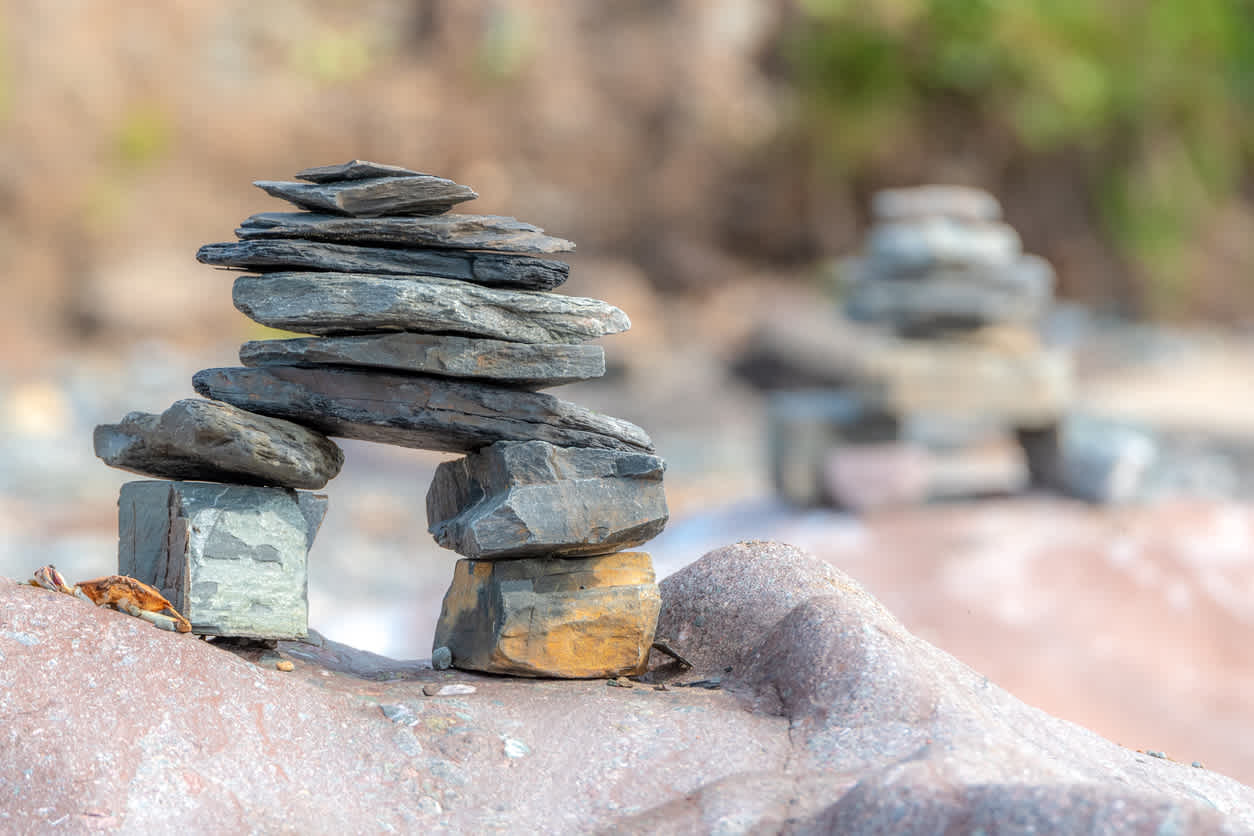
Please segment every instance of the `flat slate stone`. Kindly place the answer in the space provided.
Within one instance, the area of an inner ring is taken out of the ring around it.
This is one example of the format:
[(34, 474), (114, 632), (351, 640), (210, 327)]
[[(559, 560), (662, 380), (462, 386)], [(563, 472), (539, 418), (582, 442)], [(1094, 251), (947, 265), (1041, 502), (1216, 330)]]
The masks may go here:
[(240, 346), (240, 362), (246, 366), (286, 365), (312, 367), (324, 365), (361, 367), (437, 375), (443, 377), (468, 378), (531, 388), (540, 388), (602, 377), (605, 372), (605, 352), (600, 346), (585, 344), (532, 344), (460, 337), (409, 333), (253, 341)]
[(414, 375), (399, 375), (343, 369), (312, 369), (278, 366), (261, 368), (224, 368), (201, 370), (193, 378), (198, 393), (263, 414), (295, 421), (330, 435), (432, 450), (467, 453), (498, 441), (542, 440), (561, 446), (652, 452), (654, 446), (646, 433), (634, 424), (594, 412), (544, 393)]
[(649, 554), (640, 552), (621, 552), (609, 555), (574, 559), (552, 558), (499, 561), (459, 560), (437, 624), (433, 647), (448, 647), (453, 667), (522, 676), (574, 678), (612, 677), (645, 672), (661, 603)]
[(123, 484), (119, 499), (119, 573), (155, 586), (192, 624), (192, 633), (267, 639), (293, 639), (307, 636), (307, 555), (326, 512), (326, 496), (277, 488), (175, 481), (140, 481)]
[(466, 557), (485, 560), (548, 556), (582, 556), (604, 554), (641, 545), (659, 534), (669, 518), (662, 478), (666, 465), (658, 456), (597, 449), (560, 448), (544, 442), (499, 442), (460, 459), (439, 465), (427, 495), (429, 529), (439, 544)]
[(974, 221), (998, 221), (1003, 214), (997, 198), (985, 191), (970, 187), (943, 185), (926, 185), (912, 188), (887, 189), (877, 192), (872, 198), (872, 214), (877, 220), (886, 221), (911, 220), (930, 217), (944, 217)]
[(1018, 260), (1022, 251), (1021, 239), (1013, 227), (1001, 222), (966, 222), (944, 217), (875, 224), (869, 233), (866, 245), (866, 268), (882, 276), (905, 276), (921, 273), (948, 265), (975, 266), (997, 269), (1008, 268)]
[(291, 270), (295, 268), (333, 272), (412, 276), (419, 275), (463, 280), (485, 285), (534, 290), (550, 290), (563, 284), (569, 276), (569, 265), (560, 261), (503, 253), (467, 252), (359, 246), (279, 239), (258, 239), (249, 241), (210, 244), (202, 246), (196, 256), (200, 262), (217, 266), (245, 268), (258, 271)]
[(307, 168), (294, 175), (297, 179), (315, 183), (327, 183), (385, 177), (402, 177), (419, 175), (419, 172), (398, 166), (355, 159), (346, 163)]
[(462, 249), (539, 253), (550, 253), (574, 250), (575, 245), (570, 241), (546, 235), (542, 229), (506, 216), (450, 214), (408, 218), (352, 218), (313, 213), (260, 213), (247, 218), (235, 232), (240, 239), (291, 238), (339, 243), (416, 247), (444, 247)]
[(623, 311), (600, 300), (540, 292), (493, 289), (455, 280), (421, 277), (383, 277), (355, 274), (309, 273), (274, 273), (261, 276), (240, 276), (234, 283), (233, 298), (236, 308), (254, 320), (269, 326), (307, 334), (336, 334), (396, 331), (454, 334), (528, 343), (579, 343), (630, 329), (630, 321)]
[(426, 174), (394, 176), (326, 183), (299, 183), (284, 181), (254, 180), (254, 185), (271, 195), (287, 201), (303, 209), (356, 217), (407, 216), (431, 215), (446, 212), (454, 205), (477, 198), (478, 194), (468, 187), (447, 179)]
[(294, 423), (258, 415), (218, 401), (187, 399), (178, 401), (160, 415), (138, 412), (129, 413), (119, 424), (97, 425), (93, 437), (96, 455), (110, 466), (158, 478), (319, 489), (340, 472), (344, 455), (337, 445), (321, 434)]

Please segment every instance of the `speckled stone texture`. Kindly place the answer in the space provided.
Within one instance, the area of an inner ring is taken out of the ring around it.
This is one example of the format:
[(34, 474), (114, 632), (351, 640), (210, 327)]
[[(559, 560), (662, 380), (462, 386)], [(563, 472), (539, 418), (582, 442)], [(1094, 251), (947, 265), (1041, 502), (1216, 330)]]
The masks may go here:
[(119, 573), (136, 578), (157, 588), (192, 623), (193, 633), (268, 639), (303, 638), (308, 630), (307, 555), (326, 510), (326, 496), (290, 490), (210, 483), (167, 481), (140, 481), (123, 484), (119, 498)]
[[(662, 583), (662, 632), (698, 666), (683, 674), (656, 659), (647, 679), (669, 681), (668, 689), (607, 687), (603, 681), (528, 680), (481, 675), (385, 660), (335, 644), (280, 643), (278, 653), (296, 663), (293, 673), (277, 672), (272, 657), (239, 658), (216, 647), (47, 590), (0, 582), (0, 830), (7, 832), (159, 832), (175, 824), (185, 833), (256, 832), (839, 833), (843, 834), (1036, 833), (1254, 833), (1254, 790), (1213, 772), (1131, 751), (1024, 704), (958, 661), (909, 633), (851, 578), (788, 545), (751, 541), (716, 550)], [(473, 684), (475, 693), (424, 697), (424, 685)], [(721, 688), (680, 687), (718, 678)]]

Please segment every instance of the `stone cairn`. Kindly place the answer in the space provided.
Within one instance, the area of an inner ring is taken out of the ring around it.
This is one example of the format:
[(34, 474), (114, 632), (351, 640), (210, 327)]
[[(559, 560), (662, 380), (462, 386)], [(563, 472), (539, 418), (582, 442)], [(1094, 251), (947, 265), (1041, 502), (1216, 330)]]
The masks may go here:
[(999, 201), (983, 191), (950, 185), (880, 191), (872, 200), (873, 223), (863, 253), (840, 264), (845, 312), (850, 320), (873, 324), (884, 335), (851, 372), (848, 384), (836, 390), (781, 393), (773, 398), (768, 409), (775, 483), (784, 497), (803, 504), (831, 504), (850, 508), (1016, 488), (1014, 474), (970, 456), (939, 456), (925, 444), (902, 443), (921, 428), (941, 449), (960, 446), (997, 426), (1013, 431), (1026, 454), (1027, 471), (1033, 484), (1056, 485), (1060, 466), (1058, 429), (1071, 397), (1071, 365), (1066, 353), (1043, 346), (1036, 326), (1052, 304), (1055, 273), (1045, 259), (1023, 253), (1018, 233), (1002, 220)]
[(450, 180), (391, 166), (355, 161), (301, 171), (296, 182), (259, 181), (255, 185), (305, 211), (252, 215), (237, 229), (238, 242), (205, 245), (196, 256), (202, 263), (251, 271), (234, 282), (235, 307), (262, 325), (315, 336), (247, 342), (239, 349), (242, 367), (205, 369), (193, 377), (200, 399), (180, 400), (159, 416), (137, 412), (95, 430), (95, 451), (107, 464), (163, 480), (126, 483), (120, 492), (119, 571), (156, 586), (203, 634), (276, 639), (307, 635), (306, 559), (326, 507), (326, 497), (315, 493), (340, 471), (344, 455), (328, 435), (466, 455), (438, 466), (427, 499), (429, 528), (439, 544), (460, 553), (433, 645), (433, 664), (531, 676), (598, 677), (643, 672), (661, 605), (649, 554), (631, 550), (660, 533), (668, 517), (662, 479), (665, 466), (643, 429), (538, 391), (605, 374), (604, 351), (587, 341), (630, 328), (626, 314), (603, 301), (549, 293), (568, 278), (569, 264), (541, 257), (574, 246), (513, 218), (449, 213), (450, 208), (479, 195)]

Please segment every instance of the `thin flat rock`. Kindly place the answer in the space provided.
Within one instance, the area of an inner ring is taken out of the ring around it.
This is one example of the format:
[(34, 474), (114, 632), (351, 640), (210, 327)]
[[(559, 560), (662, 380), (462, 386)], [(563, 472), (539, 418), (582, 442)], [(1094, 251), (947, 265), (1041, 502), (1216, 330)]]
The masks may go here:
[(654, 446), (646, 433), (638, 426), (541, 393), (484, 384), (451, 381), (440, 378), (338, 369), (277, 366), (260, 368), (222, 368), (202, 370), (193, 377), (197, 393), (265, 415), (290, 420), (316, 429), (328, 435), (438, 451), (470, 452), (501, 440), (542, 440), (558, 446), (652, 452)]
[(235, 232), (240, 239), (291, 238), (338, 243), (412, 247), (438, 247), (536, 253), (551, 253), (575, 250), (572, 242), (547, 235), (540, 228), (508, 216), (449, 214), (408, 218), (352, 218), (316, 213), (260, 213), (247, 218)]
[(564, 262), (506, 253), (468, 252), (359, 246), (280, 239), (257, 239), (248, 241), (215, 243), (202, 246), (196, 256), (200, 262), (217, 266), (245, 268), (258, 271), (305, 269), (323, 271), (385, 275), (420, 275), (468, 281), (484, 285), (534, 290), (551, 290), (563, 284), (569, 275), (569, 265)]
[(296, 179), (317, 183), (325, 183), (385, 177), (401, 177), (419, 175), (423, 173), (397, 166), (355, 159), (346, 163), (313, 167), (302, 170), (295, 175)]
[(479, 197), (471, 188), (447, 179), (425, 174), (394, 176), (329, 183), (298, 183), (286, 181), (254, 181), (254, 185), (273, 196), (287, 201), (303, 209), (357, 217), (431, 215), (445, 212), (455, 205)]
[(238, 310), (261, 324), (296, 332), (321, 335), (399, 331), (453, 334), (528, 343), (579, 343), (630, 329), (630, 321), (622, 310), (599, 300), (539, 292), (492, 289), (456, 280), (419, 277), (406, 278), (327, 273), (275, 273), (262, 276), (241, 276), (234, 282), (233, 299)]
[(240, 346), (240, 363), (251, 367), (277, 365), (313, 367), (325, 365), (363, 367), (450, 377), (479, 379), (503, 384), (540, 388), (602, 377), (605, 372), (604, 349), (596, 345), (532, 344), (413, 333), (253, 341)]
[(300, 425), (252, 413), (218, 401), (187, 399), (178, 401), (160, 415), (138, 412), (128, 414), (120, 423), (96, 426), (93, 436), (95, 454), (112, 467), (163, 479), (209, 481), (262, 486), (319, 489), (340, 472), (344, 455), (338, 446), (325, 436)]

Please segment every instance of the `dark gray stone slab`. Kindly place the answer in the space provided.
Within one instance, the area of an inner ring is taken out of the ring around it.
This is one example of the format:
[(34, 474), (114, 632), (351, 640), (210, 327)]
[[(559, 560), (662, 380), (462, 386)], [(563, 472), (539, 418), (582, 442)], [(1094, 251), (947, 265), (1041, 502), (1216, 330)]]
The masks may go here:
[(339, 243), (416, 247), (440, 247), (536, 253), (550, 253), (574, 250), (575, 245), (570, 241), (546, 235), (542, 229), (510, 217), (485, 215), (445, 214), (425, 217), (364, 219), (312, 213), (260, 213), (247, 218), (235, 232), (243, 240), (266, 238), (292, 238)]
[(539, 292), (493, 289), (454, 280), (420, 277), (381, 277), (357, 274), (306, 273), (275, 273), (262, 276), (241, 276), (235, 281), (233, 295), (235, 307), (254, 320), (272, 327), (308, 334), (335, 334), (398, 331), (455, 334), (529, 343), (577, 343), (628, 330), (631, 322), (621, 310), (599, 300)]
[(262, 368), (225, 368), (201, 370), (193, 377), (197, 393), (263, 414), (294, 420), (330, 435), (433, 450), (469, 452), (499, 441), (543, 440), (561, 446), (652, 452), (652, 442), (643, 430), (628, 422), (599, 414), (546, 394), (489, 385), (449, 381), (433, 377), (407, 376), (339, 369), (309, 369), (277, 366)]
[(1048, 311), (1053, 299), (1054, 273), (1048, 261), (1027, 255), (1006, 271), (988, 271), (948, 268), (931, 272), (921, 277), (885, 279), (869, 277), (849, 282), (844, 299), (847, 316), (855, 320), (890, 324), (905, 333), (919, 333), (937, 330), (972, 328), (1001, 323), (1029, 323), (1037, 321)]
[(196, 253), (200, 262), (217, 266), (245, 268), (260, 271), (289, 270), (296, 268), (334, 272), (413, 276), (418, 275), (464, 280), (486, 285), (535, 290), (550, 290), (563, 284), (569, 275), (569, 264), (559, 261), (512, 254), (370, 247), (281, 239), (259, 239), (249, 241), (207, 244)]
[(254, 185), (271, 195), (290, 202), (303, 209), (357, 217), (429, 215), (447, 212), (452, 206), (479, 197), (471, 188), (447, 179), (425, 174), (350, 180), (330, 183), (297, 183), (285, 181), (254, 181)]
[(945, 217), (974, 221), (998, 221), (1002, 215), (1001, 206), (994, 196), (982, 190), (970, 187), (941, 185), (926, 185), (917, 187), (881, 190), (872, 197), (872, 214), (877, 220), (886, 221), (911, 220), (929, 217)]
[(138, 412), (128, 414), (119, 424), (97, 425), (93, 436), (95, 453), (108, 465), (144, 475), (167, 479), (208, 481), (318, 489), (340, 472), (344, 455), (338, 446), (325, 436), (300, 425), (251, 413), (218, 401), (187, 399), (178, 401), (160, 415)]
[(193, 625), (193, 633), (271, 639), (303, 638), (307, 632), (307, 555), (326, 511), (326, 496), (283, 489), (177, 481), (140, 481), (123, 484), (119, 500), (119, 574), (134, 577), (157, 588)]
[(658, 535), (669, 519), (662, 479), (666, 464), (658, 456), (597, 449), (560, 448), (541, 441), (519, 443), (501, 442), (454, 461), (442, 463), (437, 469), (427, 495), (428, 527), (439, 544), (469, 558), (488, 559), (558, 556), (568, 557), (604, 554), (638, 546)]
[(355, 159), (346, 163), (321, 166), (304, 169), (295, 175), (296, 179), (317, 183), (327, 183), (385, 177), (401, 177), (418, 175), (423, 173), (398, 166)]
[(244, 344), (240, 350), (240, 362), (247, 366), (289, 365), (294, 366), (352, 366), (437, 375), (443, 377), (471, 378), (504, 384), (540, 388), (602, 377), (605, 372), (604, 349), (596, 345), (534, 344), (409, 333), (256, 341)]

